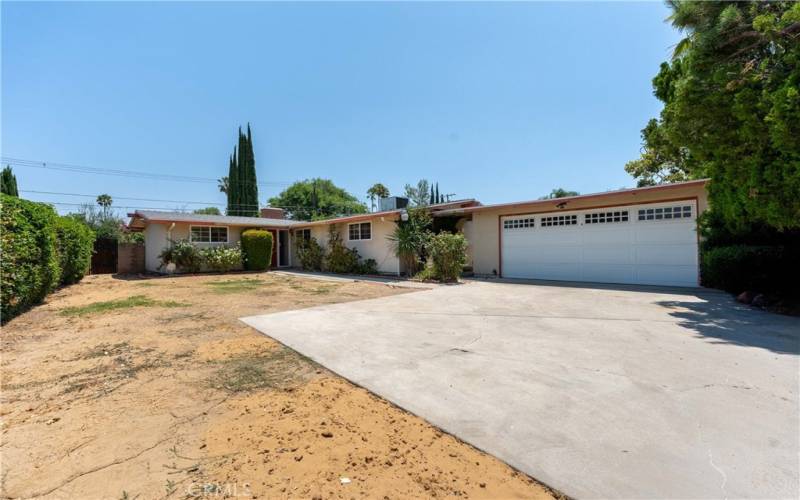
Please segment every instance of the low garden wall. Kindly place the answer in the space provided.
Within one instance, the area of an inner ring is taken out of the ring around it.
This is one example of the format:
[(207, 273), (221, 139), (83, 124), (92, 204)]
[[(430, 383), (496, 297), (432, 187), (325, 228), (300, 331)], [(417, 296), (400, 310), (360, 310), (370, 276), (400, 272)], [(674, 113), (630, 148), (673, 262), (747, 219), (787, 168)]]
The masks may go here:
[(145, 245), (141, 243), (118, 243), (117, 264), (117, 272), (121, 274), (136, 274), (145, 272)]

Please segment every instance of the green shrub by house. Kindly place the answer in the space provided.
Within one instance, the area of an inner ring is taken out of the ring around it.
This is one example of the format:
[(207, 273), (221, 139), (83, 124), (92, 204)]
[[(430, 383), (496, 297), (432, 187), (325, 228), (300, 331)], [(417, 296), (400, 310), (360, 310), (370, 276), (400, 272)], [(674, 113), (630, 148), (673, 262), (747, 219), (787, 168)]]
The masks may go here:
[(297, 256), (303, 270), (312, 271), (321, 271), (325, 256), (325, 250), (313, 237), (307, 240), (299, 239), (297, 246)]
[(42, 301), (46, 295), (56, 288), (61, 277), (56, 240), (56, 227), (57, 215), (50, 205), (32, 202), (3, 194), (1, 198), (0, 215), (0, 250), (2, 254), (0, 261), (1, 314), (3, 324), (31, 306)]
[(243, 259), (241, 249), (238, 245), (230, 247), (224, 246), (207, 248), (200, 251), (202, 258), (202, 263), (208, 270), (220, 272), (226, 272), (234, 269), (241, 268)]
[(85, 224), (71, 217), (58, 217), (56, 223), (56, 238), (60, 269), (60, 284), (64, 285), (76, 283), (81, 280), (90, 269), (95, 237), (94, 231)]
[(201, 252), (197, 247), (187, 240), (174, 241), (170, 240), (170, 245), (162, 250), (159, 256), (161, 263), (158, 268), (159, 270), (165, 267), (170, 263), (174, 264), (179, 272), (184, 272), (195, 273), (201, 270), (203, 259)]
[(324, 260), (324, 269), (332, 273), (349, 274), (358, 272), (359, 256), (356, 249), (351, 249), (345, 246), (338, 231), (331, 224), (329, 232), (328, 250)]
[(796, 248), (793, 252), (789, 247), (776, 246), (730, 245), (706, 249), (702, 251), (701, 277), (703, 286), (722, 289), (735, 293), (746, 291), (763, 292), (781, 292), (790, 291), (792, 286), (796, 287), (800, 274), (800, 264), (797, 259)]
[(463, 234), (458, 233), (454, 234), (446, 232), (443, 232), (438, 234), (431, 236), (427, 246), (433, 274), (438, 279), (445, 282), (452, 281), (456, 281), (462, 272), (466, 259), (467, 242)]
[(245, 263), (246, 270), (265, 270), (269, 268), (271, 261), (273, 242), (273, 238), (272, 233), (266, 230), (258, 229), (249, 229), (242, 232), (241, 237), (241, 245)]

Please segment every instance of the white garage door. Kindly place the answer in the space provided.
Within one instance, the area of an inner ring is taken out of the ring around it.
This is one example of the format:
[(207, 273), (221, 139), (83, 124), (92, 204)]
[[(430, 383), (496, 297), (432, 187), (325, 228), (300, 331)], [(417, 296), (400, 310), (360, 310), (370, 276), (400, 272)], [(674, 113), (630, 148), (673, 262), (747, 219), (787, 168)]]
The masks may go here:
[(507, 216), (501, 218), (502, 276), (512, 278), (684, 286), (698, 286), (698, 255), (696, 227), (696, 205), (694, 200), (668, 203), (539, 214)]

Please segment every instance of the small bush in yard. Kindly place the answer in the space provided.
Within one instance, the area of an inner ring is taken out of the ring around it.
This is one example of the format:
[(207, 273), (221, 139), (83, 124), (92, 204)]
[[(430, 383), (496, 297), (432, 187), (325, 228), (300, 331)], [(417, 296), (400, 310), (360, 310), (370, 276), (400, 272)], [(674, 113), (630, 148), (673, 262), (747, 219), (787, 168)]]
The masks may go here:
[(42, 301), (46, 295), (56, 288), (61, 278), (56, 240), (56, 227), (57, 215), (50, 205), (32, 202), (3, 194), (1, 198), (0, 215), (0, 251), (2, 255), (0, 262), (0, 272), (2, 276), (0, 288), (1, 308), (0, 312), (3, 324), (31, 306)]
[(241, 245), (244, 257), (245, 266), (247, 270), (265, 270), (269, 268), (271, 262), (273, 243), (273, 238), (272, 233), (266, 230), (258, 229), (249, 229), (242, 232), (241, 237)]
[(371, 275), (378, 274), (378, 266), (375, 260), (370, 258), (359, 262), (358, 267), (358, 274)]
[(61, 271), (60, 278), (60, 284), (71, 284), (79, 282), (90, 269), (95, 237), (94, 231), (85, 224), (71, 217), (58, 217), (56, 224), (57, 246)]
[(796, 286), (800, 274), (797, 254), (789, 251), (788, 247), (774, 246), (730, 245), (703, 250), (701, 274), (703, 286), (718, 288), (735, 293), (746, 291), (773, 292), (789, 291), (792, 286)]
[(171, 263), (175, 265), (179, 271), (194, 273), (200, 271), (202, 264), (202, 256), (199, 249), (187, 240), (181, 240), (179, 241), (170, 241), (170, 246), (163, 249), (159, 257), (161, 263), (157, 269), (161, 269)]
[(207, 248), (200, 251), (202, 259), (202, 262), (206, 269), (214, 271), (225, 272), (242, 267), (243, 260), (241, 248), (238, 245), (233, 247), (228, 247), (224, 246)]
[(325, 257), (325, 253), (324, 248), (313, 238), (306, 240), (300, 239), (297, 244), (297, 256), (303, 270), (314, 271), (321, 271)]
[(454, 234), (446, 232), (442, 232), (431, 237), (427, 246), (433, 274), (438, 279), (442, 281), (456, 281), (462, 272), (466, 259), (467, 243), (463, 234), (458, 233)]

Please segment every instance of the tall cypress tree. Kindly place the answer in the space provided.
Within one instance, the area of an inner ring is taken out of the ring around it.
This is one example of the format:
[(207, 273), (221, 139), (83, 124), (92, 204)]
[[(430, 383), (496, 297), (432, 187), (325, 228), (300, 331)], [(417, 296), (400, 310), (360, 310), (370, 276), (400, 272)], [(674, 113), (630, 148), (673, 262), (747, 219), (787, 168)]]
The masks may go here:
[(439, 192), (438, 182), (436, 182), (435, 193), (435, 203), (441, 203), (441, 200)]
[(247, 182), (242, 186), (246, 193), (246, 206), (243, 207), (245, 214), (254, 217), (259, 217), (258, 202), (258, 193), (255, 162), (252, 138), (250, 125), (248, 122), (247, 127), (247, 135), (245, 139), (247, 146), (247, 154), (245, 168)]
[(235, 146), (233, 154), (230, 158), (229, 175), (228, 173), (229, 185), (227, 196), (228, 198), (227, 215), (238, 215), (239, 190), (240, 182), (238, 173), (237, 156), (237, 149)]
[(230, 160), (228, 180), (228, 204), (227, 211), (228, 215), (259, 217), (258, 194), (251, 128), (248, 122), (246, 136), (239, 126), (237, 145), (234, 149), (234, 153)]

